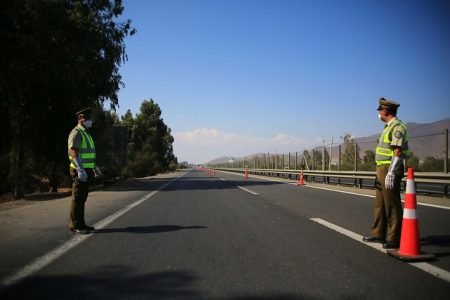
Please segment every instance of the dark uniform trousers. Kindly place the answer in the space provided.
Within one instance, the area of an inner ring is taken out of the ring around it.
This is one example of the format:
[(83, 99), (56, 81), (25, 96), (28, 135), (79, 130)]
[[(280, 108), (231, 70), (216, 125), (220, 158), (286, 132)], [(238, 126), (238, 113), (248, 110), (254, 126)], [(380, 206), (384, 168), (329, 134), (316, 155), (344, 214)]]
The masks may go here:
[(70, 174), (73, 182), (72, 187), (72, 194), (69, 227), (72, 228), (82, 228), (86, 226), (84, 217), (85, 207), (85, 203), (88, 197), (89, 185), (93, 181), (94, 175), (93, 169), (84, 169), (88, 175), (88, 182), (82, 182), (78, 179), (78, 175), (76, 170), (70, 167)]
[(403, 170), (404, 168), (402, 164), (395, 173), (394, 188), (390, 190), (386, 189), (385, 184), (385, 179), (390, 165), (379, 165), (376, 170), (376, 179), (375, 183), (376, 193), (374, 208), (374, 223), (371, 229), (372, 236), (383, 238), (390, 242), (399, 242), (400, 240), (403, 213), (400, 194), (401, 182), (404, 175)]

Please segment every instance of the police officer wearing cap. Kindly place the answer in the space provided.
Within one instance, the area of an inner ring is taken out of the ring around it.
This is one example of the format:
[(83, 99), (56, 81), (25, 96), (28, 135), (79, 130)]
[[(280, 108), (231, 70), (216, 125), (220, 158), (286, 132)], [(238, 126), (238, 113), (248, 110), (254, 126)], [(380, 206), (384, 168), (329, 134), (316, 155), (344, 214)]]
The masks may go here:
[(69, 227), (74, 234), (88, 234), (96, 229), (86, 225), (84, 217), (85, 208), (85, 204), (88, 194), (88, 187), (94, 176), (95, 161), (96, 159), (95, 145), (92, 137), (87, 130), (92, 127), (92, 120), (91, 118), (92, 112), (88, 107), (76, 113), (78, 125), (70, 132), (68, 139), (68, 153), (70, 161), (70, 174), (73, 182), (72, 189), (72, 194)]
[(396, 116), (399, 103), (380, 97), (378, 110), (379, 114), (379, 119), (386, 124), (378, 142), (375, 155), (376, 165), (376, 179), (375, 184), (376, 190), (376, 194), (374, 206), (374, 221), (371, 231), (371, 236), (362, 237), (364, 242), (376, 242), (383, 243), (383, 248), (387, 249), (399, 247), (402, 218), (403, 213), (400, 195), (401, 181), (404, 175), (404, 160), (409, 153), (407, 127)]

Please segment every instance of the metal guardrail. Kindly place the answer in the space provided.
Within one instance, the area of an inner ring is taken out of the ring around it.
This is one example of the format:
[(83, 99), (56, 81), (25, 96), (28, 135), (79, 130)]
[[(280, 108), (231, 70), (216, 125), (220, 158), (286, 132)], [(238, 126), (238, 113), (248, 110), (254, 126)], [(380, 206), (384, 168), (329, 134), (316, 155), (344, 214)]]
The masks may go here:
[[(320, 182), (328, 184), (351, 185), (360, 188), (366, 187), (367, 188), (372, 187), (373, 189), (376, 176), (376, 172), (372, 171), (334, 171), (308, 170), (303, 172), (304, 180), (307, 182)], [(450, 173), (424, 172), (418, 172), (414, 174), (416, 186), (417, 186), (416, 191), (420, 193), (433, 194), (443, 194), (447, 199), (449, 195), (450, 177)], [(281, 177), (293, 180), (299, 180), (301, 170), (259, 169), (233, 168), (214, 168), (218, 170), (240, 173), (244, 173), (246, 169), (249, 174), (259, 175), (273, 177)], [(406, 181), (406, 173), (403, 180)]]

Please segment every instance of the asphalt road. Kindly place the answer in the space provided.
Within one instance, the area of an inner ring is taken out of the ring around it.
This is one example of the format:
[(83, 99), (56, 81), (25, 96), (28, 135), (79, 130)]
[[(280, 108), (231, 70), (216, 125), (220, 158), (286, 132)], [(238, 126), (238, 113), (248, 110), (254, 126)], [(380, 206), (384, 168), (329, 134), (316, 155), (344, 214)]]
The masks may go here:
[[(419, 206), (422, 250), (436, 254), (436, 261), (414, 266), (386, 255), (378, 244), (378, 250), (360, 241), (360, 236), (367, 234), (372, 222), (372, 197), (286, 184), (218, 172), (215, 177), (196, 170), (178, 175), (131, 181), (104, 191), (92, 192), (88, 202), (88, 219), (99, 229), (96, 233), (86, 236), (71, 236), (61, 228), (66, 216), (60, 216), (58, 212), (67, 213), (69, 201), (43, 209), (38, 206), (5, 212), (16, 221), (24, 215), (39, 211), (45, 231), (38, 240), (25, 224), (14, 226), (3, 223), (0, 232), (2, 299), (178, 299), (442, 299), (450, 296), (450, 281), (437, 277), (450, 275), (450, 210)], [(17, 235), (7, 233), (15, 228), (23, 230)], [(34, 266), (29, 269), (22, 266)]]

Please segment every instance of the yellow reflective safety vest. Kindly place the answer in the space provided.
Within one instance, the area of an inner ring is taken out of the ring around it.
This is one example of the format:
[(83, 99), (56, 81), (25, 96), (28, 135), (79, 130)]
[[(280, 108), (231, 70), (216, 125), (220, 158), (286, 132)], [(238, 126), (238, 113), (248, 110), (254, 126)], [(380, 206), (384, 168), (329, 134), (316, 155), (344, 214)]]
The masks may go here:
[[(79, 156), (81, 160), (83, 168), (86, 169), (94, 169), (96, 165), (95, 162), (96, 157), (95, 146), (94, 142), (90, 134), (82, 128), (78, 127), (74, 130), (77, 130), (81, 135), (82, 139), (81, 146), (79, 150)], [(76, 167), (71, 161), (70, 167), (76, 169)], [(72, 160), (72, 158), (69, 154), (69, 159)]]
[(377, 166), (381, 165), (390, 164), (393, 156), (394, 152), (391, 145), (392, 139), (392, 135), (393, 129), (397, 126), (401, 126), (404, 128), (405, 132), (403, 139), (405, 140), (402, 146), (402, 151), (405, 157), (409, 157), (410, 153), (408, 145), (408, 135), (406, 126), (398, 119), (394, 119), (390, 124), (386, 126), (382, 132), (377, 145), (375, 152), (375, 160)]

